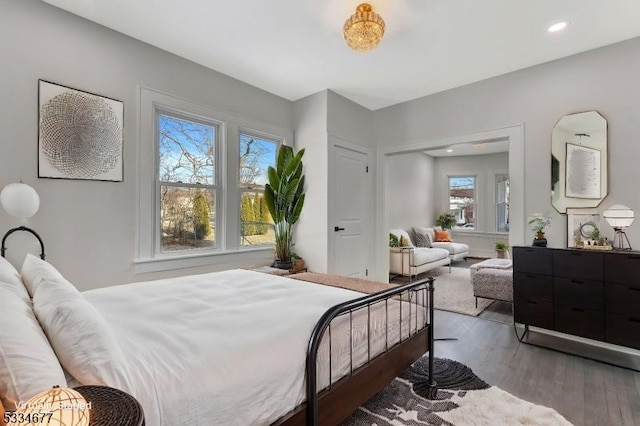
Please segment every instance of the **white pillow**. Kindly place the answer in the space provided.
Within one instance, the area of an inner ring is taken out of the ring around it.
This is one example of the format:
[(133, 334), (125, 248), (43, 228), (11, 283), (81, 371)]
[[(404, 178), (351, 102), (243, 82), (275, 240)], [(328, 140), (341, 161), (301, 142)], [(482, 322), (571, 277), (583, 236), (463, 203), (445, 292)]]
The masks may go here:
[(43, 280), (52, 281), (63, 281), (68, 283), (59, 271), (51, 264), (29, 253), (24, 260), (21, 271), (21, 278), (30, 296), (33, 298), (37, 288)]
[(125, 390), (130, 389), (129, 382), (126, 376), (126, 363), (118, 343), (104, 317), (72, 285), (63, 279), (53, 281), (43, 280), (36, 290), (33, 299), (33, 309), (63, 367), (78, 381), (84, 385), (105, 385)]
[[(36, 394), (49, 389), (55, 385), (66, 387), (67, 383), (61, 366), (32, 310), (31, 302), (25, 289), (23, 294), (15, 291), (15, 283), (0, 282), (0, 300), (2, 305), (0, 309), (0, 396), (3, 404), (7, 410), (15, 410), (17, 401), (25, 401)], [(3, 272), (7, 272), (4, 265)]]
[(20, 275), (10, 262), (5, 259), (4, 257), (0, 257), (0, 283), (6, 286), (27, 302), (29, 301), (30, 297), (21, 279)]

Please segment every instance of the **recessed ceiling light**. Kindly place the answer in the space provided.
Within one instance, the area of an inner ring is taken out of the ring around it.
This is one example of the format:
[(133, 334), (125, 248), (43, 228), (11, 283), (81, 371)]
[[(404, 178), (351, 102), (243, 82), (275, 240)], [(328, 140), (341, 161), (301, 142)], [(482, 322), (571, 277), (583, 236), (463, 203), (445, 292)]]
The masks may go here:
[(559, 22), (552, 25), (548, 28), (548, 32), (552, 32), (551, 33), (560, 31), (566, 28), (567, 24), (567, 22), (563, 21), (561, 22)]
[(447, 149), (446, 152), (449, 153), (453, 152), (453, 150), (451, 149)]

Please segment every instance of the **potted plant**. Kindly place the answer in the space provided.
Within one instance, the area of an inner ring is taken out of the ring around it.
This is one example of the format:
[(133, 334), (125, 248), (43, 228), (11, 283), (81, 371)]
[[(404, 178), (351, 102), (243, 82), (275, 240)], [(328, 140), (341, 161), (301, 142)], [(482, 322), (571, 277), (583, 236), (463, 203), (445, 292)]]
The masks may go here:
[(496, 251), (497, 257), (497, 258), (502, 259), (506, 258), (506, 253), (508, 250), (508, 244), (503, 241), (499, 241), (495, 243), (494, 247)]
[(540, 246), (546, 246), (545, 230), (551, 223), (550, 217), (537, 213), (532, 215), (529, 219), (528, 224), (531, 225), (531, 228), (535, 235), (535, 237), (533, 245)]
[(292, 269), (291, 248), (293, 240), (293, 227), (300, 217), (305, 197), (304, 189), (305, 177), (302, 173), (303, 167), (302, 160), (304, 148), (295, 153), (292, 147), (285, 145), (281, 145), (277, 154), (276, 167), (268, 167), (268, 182), (265, 186), (265, 200), (269, 211), (274, 222), (275, 232), (275, 252), (276, 260), (273, 267), (284, 269)]
[(293, 261), (293, 269), (297, 271), (303, 270), (305, 267), (305, 262), (297, 253), (293, 252), (291, 252), (291, 257)]
[(457, 222), (456, 218), (454, 214), (450, 212), (444, 212), (438, 216), (435, 223), (439, 226), (444, 230), (453, 228), (457, 223)]

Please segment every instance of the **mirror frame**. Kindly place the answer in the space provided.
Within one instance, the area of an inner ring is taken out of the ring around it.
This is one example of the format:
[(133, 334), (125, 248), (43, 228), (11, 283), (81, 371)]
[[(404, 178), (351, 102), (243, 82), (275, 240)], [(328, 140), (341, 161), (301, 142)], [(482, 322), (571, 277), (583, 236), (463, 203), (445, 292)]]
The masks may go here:
[[(591, 208), (599, 206), (608, 194), (608, 123), (606, 118), (595, 110), (564, 115), (553, 128), (551, 140), (551, 202), (555, 210), (562, 214), (566, 214), (568, 208)], [(576, 175), (581, 178), (580, 182), (589, 181), (588, 171), (591, 166), (595, 171), (599, 166), (599, 172), (591, 176), (592, 185), (579, 188), (586, 191), (585, 196), (567, 196), (567, 188), (570, 177), (567, 172), (567, 158), (568, 152), (575, 153), (570, 157), (574, 159), (571, 164), (577, 164), (578, 160), (582, 160), (583, 167), (576, 170)], [(594, 196), (592, 192), (599, 192), (599, 196)]]

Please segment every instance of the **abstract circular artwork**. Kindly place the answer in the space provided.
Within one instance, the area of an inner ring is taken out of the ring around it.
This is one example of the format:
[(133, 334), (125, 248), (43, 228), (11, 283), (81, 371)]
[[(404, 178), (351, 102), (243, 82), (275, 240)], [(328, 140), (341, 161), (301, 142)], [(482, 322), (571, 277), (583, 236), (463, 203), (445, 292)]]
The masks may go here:
[[(56, 177), (76, 179), (122, 180), (122, 132), (121, 103), (107, 98), (66, 88), (40, 81), (54, 87), (49, 89), (50, 96), (46, 100), (42, 99), (43, 90), (41, 86), (40, 125), (40, 177)], [(45, 160), (47, 164), (41, 163)]]

